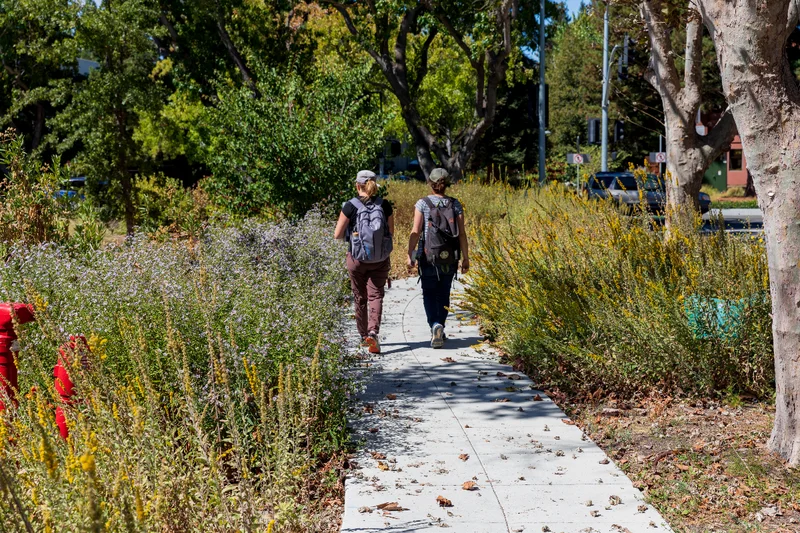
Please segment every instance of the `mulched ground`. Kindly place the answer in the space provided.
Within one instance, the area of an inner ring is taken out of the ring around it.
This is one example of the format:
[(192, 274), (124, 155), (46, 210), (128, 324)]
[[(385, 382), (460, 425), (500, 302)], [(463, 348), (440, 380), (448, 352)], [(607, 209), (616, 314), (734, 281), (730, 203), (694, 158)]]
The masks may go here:
[(675, 400), (669, 397), (651, 398), (636, 402), (625, 402), (612, 399), (575, 403), (556, 391), (548, 391), (551, 396), (602, 449), (623, 469), (652, 505), (657, 508), (677, 532), (800, 532), (800, 471), (786, 467), (781, 459), (765, 448), (772, 426), (774, 406), (765, 403), (744, 401), (736, 395), (725, 401), (702, 400)]

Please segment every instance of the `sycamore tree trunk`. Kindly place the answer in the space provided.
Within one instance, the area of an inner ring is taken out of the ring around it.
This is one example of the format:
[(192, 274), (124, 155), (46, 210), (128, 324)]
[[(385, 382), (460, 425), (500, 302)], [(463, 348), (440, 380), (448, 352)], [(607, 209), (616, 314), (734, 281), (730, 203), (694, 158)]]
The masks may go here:
[[(650, 61), (646, 73), (646, 80), (655, 88), (662, 100), (666, 125), (667, 175), (664, 179), (667, 193), (666, 226), (669, 233), (678, 224), (688, 230), (693, 226), (695, 215), (699, 208), (699, 195), (704, 174), (713, 161), (728, 149), (735, 135), (735, 123), (727, 112), (706, 136), (696, 132), (695, 121), (702, 102), (702, 60), (703, 16), (691, 2), (687, 8), (685, 48), (675, 53), (672, 42), (672, 29), (664, 16), (665, 8), (663, 0), (643, 0), (640, 5), (641, 16), (646, 26), (651, 49)], [(684, 64), (682, 77), (675, 61), (676, 54), (684, 57)]]
[(790, 68), (785, 52), (785, 44), (797, 21), (797, 4), (792, 0), (700, 0), (707, 26), (714, 40), (725, 93), (736, 120), (764, 218), (772, 300), (776, 385), (776, 415), (769, 447), (793, 465), (800, 463), (800, 147), (800, 90)]

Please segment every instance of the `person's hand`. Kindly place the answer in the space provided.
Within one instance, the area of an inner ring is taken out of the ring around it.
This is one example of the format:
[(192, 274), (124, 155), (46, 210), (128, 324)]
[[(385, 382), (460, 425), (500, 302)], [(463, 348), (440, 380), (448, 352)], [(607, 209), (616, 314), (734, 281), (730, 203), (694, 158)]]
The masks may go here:
[(461, 265), (461, 270), (462, 274), (466, 274), (469, 270), (470, 266), (470, 260), (466, 258), (462, 260)]
[(411, 270), (415, 266), (415, 262), (411, 255), (409, 255), (406, 260), (406, 264), (408, 269)]

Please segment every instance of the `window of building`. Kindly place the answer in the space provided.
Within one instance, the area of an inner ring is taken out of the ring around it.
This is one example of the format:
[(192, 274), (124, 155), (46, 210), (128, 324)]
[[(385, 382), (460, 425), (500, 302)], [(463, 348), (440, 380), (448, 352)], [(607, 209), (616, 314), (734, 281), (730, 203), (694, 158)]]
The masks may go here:
[(743, 153), (742, 149), (736, 149), (730, 151), (729, 164), (729, 170), (743, 170)]

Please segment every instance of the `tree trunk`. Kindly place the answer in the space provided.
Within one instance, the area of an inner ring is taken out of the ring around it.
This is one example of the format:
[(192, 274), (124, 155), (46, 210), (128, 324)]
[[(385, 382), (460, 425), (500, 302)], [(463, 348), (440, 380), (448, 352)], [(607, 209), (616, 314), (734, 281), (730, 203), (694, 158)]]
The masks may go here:
[(707, 26), (714, 40), (725, 94), (737, 122), (745, 153), (763, 214), (769, 268), (772, 303), (776, 382), (776, 415), (769, 446), (793, 465), (800, 463), (800, 324), (800, 226), (797, 221), (800, 210), (800, 137), (800, 91), (785, 54), (785, 44), (797, 21), (794, 0), (742, 0), (735, 2), (720, 0), (700, 0)]
[(133, 234), (135, 227), (135, 207), (133, 197), (133, 184), (131, 176), (127, 169), (121, 169), (121, 176), (120, 176), (126, 228), (126, 233), (129, 235)]
[(679, 124), (677, 119), (667, 121), (666, 137), (667, 157), (667, 172), (664, 178), (666, 190), (666, 203), (665, 224), (668, 234), (679, 227), (686, 231), (691, 231), (694, 226), (694, 221), (696, 214), (699, 210), (699, 196), (705, 171), (710, 163), (704, 156), (699, 146), (692, 146), (691, 138), (686, 135), (686, 124)]
[(44, 131), (45, 119), (45, 107), (42, 101), (36, 103), (36, 116), (31, 144), (31, 150), (35, 150), (41, 143)]
[(662, 0), (642, 0), (640, 7), (642, 17), (646, 25), (651, 46), (651, 55), (646, 77), (648, 81), (659, 93), (664, 111), (666, 127), (667, 174), (665, 181), (667, 196), (666, 227), (669, 234), (678, 225), (688, 230), (692, 228), (699, 205), (699, 195), (704, 174), (711, 162), (729, 147), (735, 135), (735, 124), (727, 112), (708, 135), (700, 136), (695, 128), (696, 117), (701, 104), (703, 16), (694, 5), (690, 4), (687, 14), (683, 82), (677, 67), (672, 42), (672, 29), (663, 15), (665, 10)]
[(768, 446), (792, 464), (800, 464), (800, 363), (797, 357), (800, 352), (800, 278), (798, 267), (800, 256), (800, 228), (797, 223), (800, 192), (795, 184), (800, 180), (800, 171), (793, 169), (784, 169), (777, 175), (774, 200), (761, 202), (768, 250), (771, 295), (772, 297), (776, 392), (776, 411), (773, 430)]

